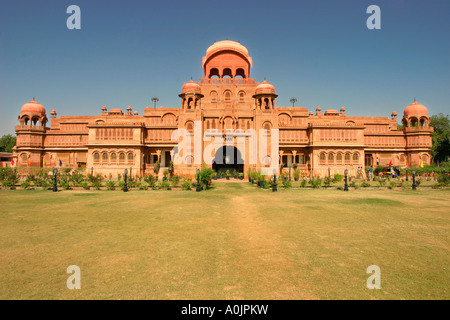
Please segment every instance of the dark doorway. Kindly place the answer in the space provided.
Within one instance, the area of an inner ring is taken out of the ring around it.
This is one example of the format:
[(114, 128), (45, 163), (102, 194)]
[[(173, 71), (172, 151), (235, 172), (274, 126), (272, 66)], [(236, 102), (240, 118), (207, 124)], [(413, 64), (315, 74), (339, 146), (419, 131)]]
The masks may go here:
[(367, 167), (371, 167), (373, 164), (373, 159), (372, 154), (365, 154), (365, 166)]
[(213, 159), (212, 168), (217, 172), (225, 172), (226, 170), (230, 170), (230, 172), (234, 170), (240, 173), (243, 173), (244, 161), (240, 152), (236, 147), (232, 146), (223, 146), (216, 151), (215, 158)]

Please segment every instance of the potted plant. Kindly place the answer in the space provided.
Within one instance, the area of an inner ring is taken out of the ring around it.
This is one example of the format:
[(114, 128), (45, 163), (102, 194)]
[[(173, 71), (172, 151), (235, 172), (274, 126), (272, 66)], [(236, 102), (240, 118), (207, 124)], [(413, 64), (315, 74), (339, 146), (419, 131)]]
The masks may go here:
[(159, 160), (157, 161), (156, 162), (154, 166), (154, 172), (155, 174), (158, 173), (160, 166), (160, 164)]
[(169, 171), (168, 169), (164, 169), (163, 174), (163, 181), (167, 181), (168, 179)]
[(225, 174), (226, 174), (226, 179), (229, 180), (231, 175), (230, 171), (228, 169)]
[(300, 171), (299, 169), (295, 169), (293, 173), (294, 179), (296, 181), (298, 181), (300, 176)]

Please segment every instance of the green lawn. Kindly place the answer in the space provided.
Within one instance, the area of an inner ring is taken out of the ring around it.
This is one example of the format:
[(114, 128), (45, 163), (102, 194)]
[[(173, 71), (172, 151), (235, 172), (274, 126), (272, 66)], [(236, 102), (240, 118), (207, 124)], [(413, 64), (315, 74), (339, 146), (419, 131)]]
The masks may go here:
[[(199, 193), (191, 191), (66, 191), (55, 193), (48, 191), (0, 190), (0, 299), (449, 299), (450, 235), (450, 190), (394, 190), (360, 189), (347, 192), (336, 190), (282, 190), (276, 193), (259, 189), (245, 182), (215, 182), (213, 189)], [(66, 286), (68, 265), (78, 265), (81, 269), (81, 290), (69, 290)], [(381, 290), (368, 290), (366, 268), (377, 264), (381, 269)]]

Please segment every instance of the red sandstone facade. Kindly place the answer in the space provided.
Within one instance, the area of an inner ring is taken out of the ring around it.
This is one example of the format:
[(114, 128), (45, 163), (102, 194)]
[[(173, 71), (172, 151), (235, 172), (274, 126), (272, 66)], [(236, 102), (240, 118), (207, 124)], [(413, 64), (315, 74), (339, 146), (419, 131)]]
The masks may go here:
[[(255, 129), (259, 136), (259, 129), (279, 129), (279, 161), (290, 167), (294, 162), (305, 175), (328, 175), (328, 167), (331, 173), (342, 173), (346, 169), (355, 176), (358, 167), (382, 165), (415, 166), (429, 164), (433, 128), (429, 126), (428, 109), (415, 101), (405, 109), (402, 121), (403, 130), (397, 130), (397, 115), (395, 111), (388, 117), (348, 117), (344, 108), (323, 111), (318, 106), (314, 112), (304, 108), (275, 106), (277, 96), (273, 85), (266, 82), (258, 83), (249, 76), (253, 62), (246, 48), (239, 43), (227, 40), (214, 43), (209, 47), (202, 61), (205, 77), (197, 82), (190, 81), (184, 84), (180, 95), (182, 108), (145, 108), (143, 116), (129, 107), (124, 111), (116, 108), (108, 110), (104, 106), (99, 116), (57, 116), (55, 109), (51, 113), (51, 126), (49, 127), (45, 108), (34, 100), (23, 105), (16, 128), (17, 144), (14, 150), (14, 163), (20, 167), (56, 167), (61, 162), (64, 167), (86, 167), (102, 174), (116, 174), (132, 167), (132, 173), (140, 175), (152, 173), (156, 162), (160, 161), (160, 173), (168, 166), (178, 141), (171, 141), (171, 135), (177, 129), (186, 129), (192, 133), (196, 122), (201, 124), (203, 133), (209, 129), (219, 130), (224, 136), (227, 129), (242, 130)], [(249, 164), (249, 144), (240, 144), (236, 136), (231, 143), (245, 162), (236, 169), (245, 172), (249, 169), (259, 169), (265, 166), (257, 156), (257, 163)], [(176, 174), (193, 175), (204, 159), (197, 163), (183, 163), (174, 167)], [(211, 163), (205, 164), (218, 170), (223, 166)], [(210, 142), (202, 141), (201, 147), (202, 153)]]

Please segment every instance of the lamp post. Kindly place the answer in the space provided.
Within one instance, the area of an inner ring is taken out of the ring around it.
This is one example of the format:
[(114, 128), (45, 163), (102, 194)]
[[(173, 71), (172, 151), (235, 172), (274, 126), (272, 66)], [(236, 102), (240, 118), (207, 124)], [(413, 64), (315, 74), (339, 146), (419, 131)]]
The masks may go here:
[(53, 184), (53, 192), (57, 192), (57, 175), (58, 171), (57, 168), (53, 168), (54, 183)]
[(331, 178), (331, 170), (332, 169), (328, 168), (329, 178)]
[(289, 181), (291, 181), (291, 172), (292, 162), (289, 167)]
[(413, 180), (412, 189), (415, 190), (416, 190), (415, 174), (415, 170), (413, 170), (412, 173)]
[(129, 174), (131, 180), (132, 178), (132, 169), (130, 166), (130, 169)]
[(154, 107), (156, 110), (156, 103), (159, 102), (159, 98), (158, 97), (154, 97), (150, 100), (153, 102), (154, 102)]
[(92, 166), (91, 168), (91, 175), (93, 175), (93, 172), (94, 168)]
[(348, 191), (349, 190), (348, 187), (348, 179), (347, 181), (348, 177), (348, 171), (346, 168), (344, 172), (345, 176), (345, 180), (344, 191)]
[(199, 179), (200, 181), (200, 171), (198, 168), (196, 172), (197, 174), (197, 181), (196, 192), (200, 192), (201, 190), (200, 183)]
[(290, 101), (292, 104), (294, 108), (294, 105), (297, 101), (297, 99), (295, 98), (291, 98)]
[(274, 169), (273, 172), (273, 184), (272, 186), (273, 192), (277, 192), (277, 188), (276, 177), (276, 169)]
[(127, 177), (128, 171), (126, 168), (124, 171), (124, 185), (123, 190), (124, 192), (128, 192), (127, 181)]
[(406, 167), (405, 169), (406, 181), (408, 181), (408, 168)]

